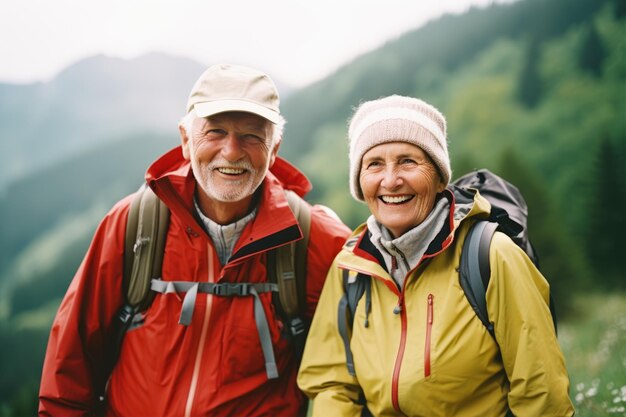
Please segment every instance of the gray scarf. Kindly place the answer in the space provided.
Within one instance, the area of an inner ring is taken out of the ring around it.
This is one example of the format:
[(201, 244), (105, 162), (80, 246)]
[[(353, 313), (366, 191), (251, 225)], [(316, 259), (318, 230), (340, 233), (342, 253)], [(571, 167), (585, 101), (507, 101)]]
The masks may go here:
[(442, 229), (449, 216), (450, 205), (446, 198), (440, 198), (436, 203), (433, 209), (425, 220), (399, 237), (394, 239), (390, 232), (371, 215), (366, 222), (371, 235), (371, 240), (374, 245), (382, 254), (388, 271), (400, 288), (402, 288), (408, 272), (415, 268), (433, 240)]

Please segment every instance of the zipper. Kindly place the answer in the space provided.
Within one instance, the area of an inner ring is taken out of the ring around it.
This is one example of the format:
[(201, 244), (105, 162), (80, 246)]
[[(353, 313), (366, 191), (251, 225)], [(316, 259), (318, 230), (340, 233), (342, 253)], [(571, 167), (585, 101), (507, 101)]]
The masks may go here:
[[(207, 297), (204, 315), (198, 348), (196, 352), (192, 377), (186, 404), (184, 417), (190, 417), (197, 388), (200, 370), (201, 361), (204, 349), (210, 321), (213, 297), (210, 293), (205, 296)], [(214, 254), (211, 245), (207, 244), (208, 260), (208, 282), (215, 283), (214, 258)]]
[[(392, 380), (392, 404), (394, 408), (399, 414), (403, 414), (400, 408), (398, 395), (399, 387), (399, 379), (401, 366), (406, 346), (407, 330), (407, 318), (406, 311), (403, 307), (403, 299), (402, 297), (396, 309), (399, 309), (399, 313), (401, 318), (401, 333), (400, 342), (396, 358)], [(393, 313), (397, 314), (395, 308)]]
[(425, 341), (424, 364), (424, 376), (428, 378), (431, 374), (431, 339), (433, 319), (434, 314), (433, 309), (434, 298), (433, 294), (428, 294), (427, 305), (427, 313), (426, 334)]

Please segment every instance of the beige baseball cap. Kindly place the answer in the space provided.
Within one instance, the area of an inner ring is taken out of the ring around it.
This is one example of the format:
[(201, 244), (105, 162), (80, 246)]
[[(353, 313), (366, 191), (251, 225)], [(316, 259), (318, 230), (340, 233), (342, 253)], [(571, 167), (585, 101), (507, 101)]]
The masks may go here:
[(279, 95), (274, 83), (268, 75), (262, 72), (242, 66), (226, 64), (218, 64), (210, 67), (203, 73), (192, 88), (187, 104), (187, 113), (194, 109), (197, 117), (205, 117), (224, 112), (237, 111), (252, 113), (260, 116), (275, 124), (279, 122)]

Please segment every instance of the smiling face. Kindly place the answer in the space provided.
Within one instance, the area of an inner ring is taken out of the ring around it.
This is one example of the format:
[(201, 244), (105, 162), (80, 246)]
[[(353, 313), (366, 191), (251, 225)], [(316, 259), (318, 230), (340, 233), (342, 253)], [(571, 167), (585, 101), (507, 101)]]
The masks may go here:
[(265, 119), (250, 113), (231, 112), (219, 114), (205, 118), (194, 118), (189, 134), (181, 127), (183, 154), (191, 163), (193, 172), (199, 186), (197, 195), (200, 206), (205, 215), (221, 224), (226, 224), (245, 216), (249, 211), (254, 193), (263, 180), (269, 168), (274, 162), (279, 147), (272, 141), (273, 125)]
[(378, 221), (390, 231), (394, 237), (399, 237), (407, 231), (424, 221), (433, 209), (437, 194), (443, 191), (445, 187), (437, 170), (425, 152), (417, 146), (404, 142), (391, 142), (375, 146), (364, 154), (361, 164), (359, 182), (366, 203), (370, 211)]

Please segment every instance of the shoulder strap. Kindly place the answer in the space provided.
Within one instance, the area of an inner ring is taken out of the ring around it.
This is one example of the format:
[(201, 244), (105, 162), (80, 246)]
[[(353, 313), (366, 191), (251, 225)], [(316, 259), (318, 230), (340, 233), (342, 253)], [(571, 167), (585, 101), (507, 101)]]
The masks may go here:
[(364, 327), (369, 327), (369, 322), (368, 318), (371, 307), (371, 276), (360, 273), (356, 274), (344, 269), (342, 274), (344, 293), (339, 302), (338, 309), (338, 329), (344, 345), (346, 356), (346, 363), (348, 371), (351, 375), (356, 376), (355, 372), (354, 363), (350, 346), (350, 342), (356, 308), (359, 301), (365, 292), (366, 296), (365, 315)]
[(297, 220), (302, 231), (303, 238), (291, 244), (282, 246), (268, 253), (269, 257), (274, 257), (274, 268), (267, 273), (275, 273), (275, 281), (279, 287), (279, 294), (280, 306), (287, 317), (293, 317), (301, 315), (306, 302), (306, 290), (307, 256), (311, 217), (310, 208), (305, 201), (292, 191), (286, 191), (286, 195), (290, 208)]
[(169, 218), (169, 211), (165, 204), (155, 195), (151, 188), (144, 183), (134, 195), (130, 205), (126, 227), (124, 254), (122, 289), (125, 297), (124, 304), (118, 313), (118, 322), (113, 336), (112, 349), (109, 366), (109, 372), (117, 360), (124, 336), (132, 322), (133, 316), (139, 311), (145, 310), (153, 300), (154, 295), (150, 288), (152, 277), (160, 279), (164, 248)]
[(148, 307), (154, 296), (150, 289), (151, 278), (160, 278), (165, 241), (169, 218), (169, 211), (166, 205), (158, 198), (147, 184), (143, 184), (134, 197), (129, 210), (126, 233), (123, 286), (127, 304), (135, 309), (142, 310)]
[(269, 281), (277, 284), (279, 289), (274, 305), (281, 316), (285, 318), (289, 333), (295, 345), (295, 350), (299, 356), (303, 352), (307, 331), (307, 326), (302, 318), (304, 314), (306, 303), (307, 255), (310, 234), (311, 208), (302, 198), (290, 190), (285, 190), (286, 195), (289, 206), (297, 220), (303, 235), (302, 239), (269, 251), (267, 255), (267, 272)]
[(481, 321), (493, 337), (494, 334), (493, 324), (489, 320), (486, 303), (486, 292), (490, 279), (489, 250), (492, 238), (498, 226), (497, 223), (481, 220), (472, 225), (465, 239), (461, 253), (459, 275), (460, 284), (470, 304)]
[[(471, 226), (470, 230), (467, 235), (462, 249), (459, 272), (459, 276), (460, 284), (470, 304), (491, 335), (495, 337), (494, 332), (493, 324), (489, 321), (486, 303), (486, 292), (490, 279), (491, 272), (490, 269), (489, 252), (492, 238), (498, 227), (497, 223), (491, 222), (484, 220), (480, 220)], [(555, 330), (557, 333), (557, 318), (552, 295), (550, 292), (549, 301), (549, 306)]]

